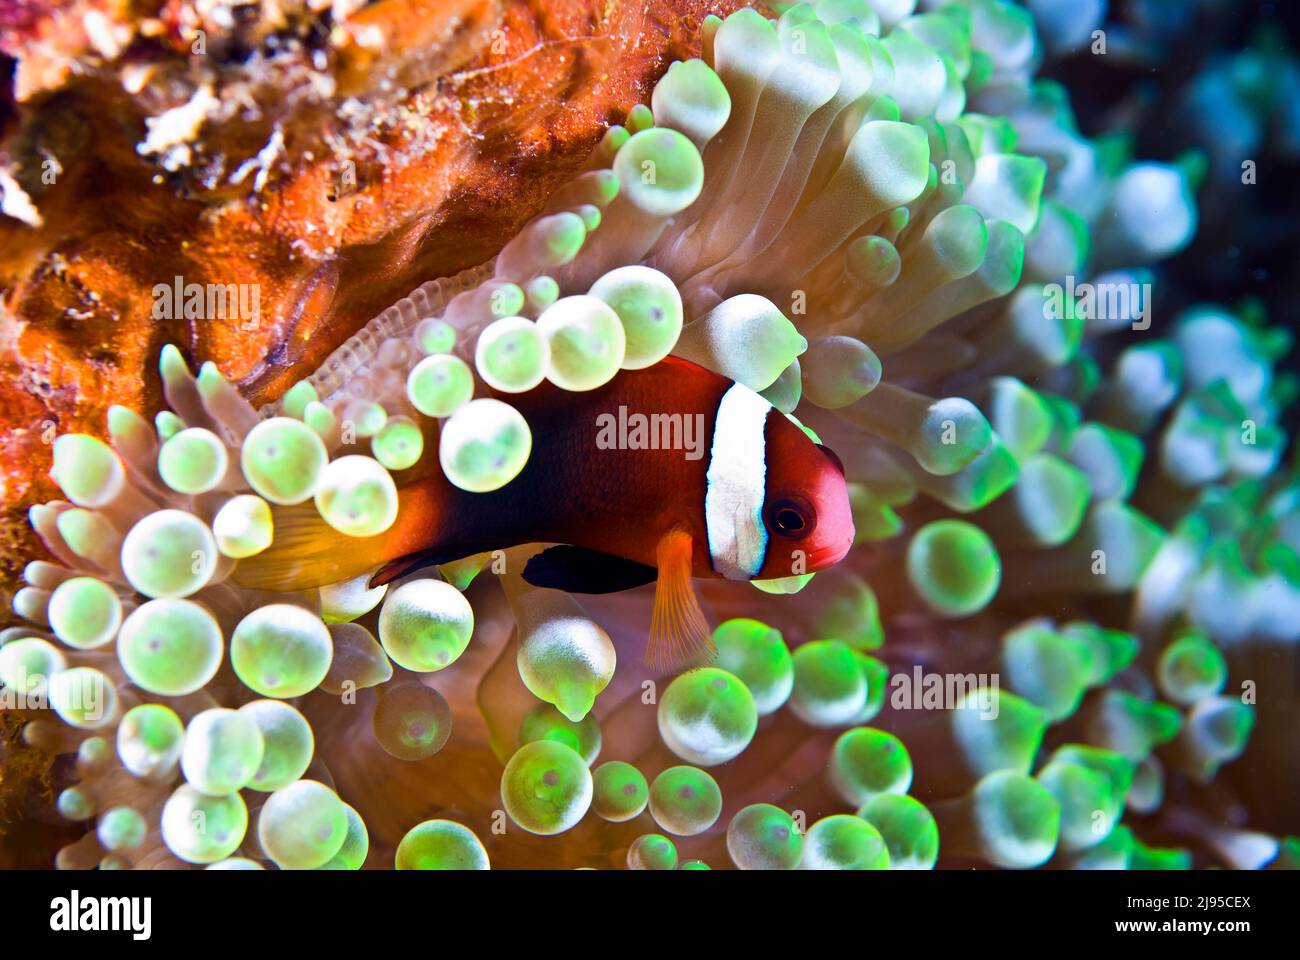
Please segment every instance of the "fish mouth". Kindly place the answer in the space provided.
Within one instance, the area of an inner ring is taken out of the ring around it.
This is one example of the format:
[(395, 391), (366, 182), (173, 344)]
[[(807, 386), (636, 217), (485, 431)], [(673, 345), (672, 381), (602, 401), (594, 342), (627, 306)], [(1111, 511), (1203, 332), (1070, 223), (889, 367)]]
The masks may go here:
[(842, 543), (825, 546), (811, 551), (808, 556), (808, 570), (813, 571), (818, 571), (835, 565), (844, 559), (852, 546), (852, 538)]

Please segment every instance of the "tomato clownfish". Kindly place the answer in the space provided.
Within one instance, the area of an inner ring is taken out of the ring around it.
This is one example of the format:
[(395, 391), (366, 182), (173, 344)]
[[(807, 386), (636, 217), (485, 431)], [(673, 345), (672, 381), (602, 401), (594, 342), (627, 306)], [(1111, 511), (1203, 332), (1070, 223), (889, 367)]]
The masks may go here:
[[(657, 581), (646, 660), (660, 666), (685, 663), (712, 647), (709, 629), (691, 583), (692, 577), (723, 577), (735, 580), (773, 579), (824, 569), (844, 558), (854, 539), (854, 529), (841, 461), (755, 392), (686, 360), (670, 357), (648, 368), (622, 372), (605, 386), (578, 394), (546, 385), (506, 398), (525, 416), (533, 436), (532, 454), (520, 474), (501, 490), (471, 494), (452, 485), (438, 468), (399, 486), (398, 519), (386, 533), (358, 540), (325, 525), (311, 504), (275, 509), (275, 541), (266, 552), (239, 562), (233, 577), (244, 586), (269, 590), (301, 589), (343, 581), (377, 568), (370, 585), (384, 584), (422, 567), (528, 543), (558, 543), (530, 558), (521, 576), (532, 585), (581, 593), (608, 593)], [(645, 427), (635, 441), (611, 443), (610, 425), (616, 420)], [(671, 442), (652, 443), (656, 429)]]

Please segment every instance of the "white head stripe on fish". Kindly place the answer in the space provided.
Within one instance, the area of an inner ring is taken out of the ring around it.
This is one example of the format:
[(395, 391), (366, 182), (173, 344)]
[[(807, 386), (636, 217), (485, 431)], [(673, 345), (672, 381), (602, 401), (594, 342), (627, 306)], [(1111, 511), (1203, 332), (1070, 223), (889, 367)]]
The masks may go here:
[(747, 580), (756, 576), (765, 559), (768, 537), (762, 518), (766, 488), (765, 428), (772, 405), (758, 394), (737, 382), (728, 389), (719, 403), (714, 428), (710, 460), (706, 476), (705, 515), (707, 536), (713, 569), (730, 579)]

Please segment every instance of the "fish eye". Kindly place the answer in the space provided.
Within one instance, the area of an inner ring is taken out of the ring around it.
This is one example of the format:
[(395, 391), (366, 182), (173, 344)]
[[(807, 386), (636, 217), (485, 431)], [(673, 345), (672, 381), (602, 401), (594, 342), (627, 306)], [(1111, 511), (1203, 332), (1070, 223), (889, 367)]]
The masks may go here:
[(790, 499), (781, 499), (771, 504), (767, 512), (769, 527), (782, 536), (794, 539), (802, 538), (810, 532), (813, 526), (813, 516), (811, 510), (805, 505)]
[(776, 514), (775, 525), (780, 532), (788, 534), (800, 533), (803, 529), (804, 523), (803, 516), (793, 509), (786, 508), (781, 510)]

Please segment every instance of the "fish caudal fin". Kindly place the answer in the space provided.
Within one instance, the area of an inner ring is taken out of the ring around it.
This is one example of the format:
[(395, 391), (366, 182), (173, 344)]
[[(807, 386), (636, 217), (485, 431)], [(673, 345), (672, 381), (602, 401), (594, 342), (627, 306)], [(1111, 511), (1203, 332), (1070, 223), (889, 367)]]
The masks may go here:
[(261, 553), (238, 561), (232, 574), (234, 582), (248, 588), (278, 592), (298, 591), (340, 582), (359, 575), (391, 559), (389, 537), (385, 534), (362, 538), (353, 537), (336, 530), (322, 519), (313, 503), (273, 507), (273, 540), (271, 546)]
[(657, 549), (658, 576), (646, 654), (646, 662), (657, 669), (669, 670), (697, 664), (716, 655), (709, 627), (691, 582), (693, 543), (691, 535), (681, 528), (674, 528), (660, 540)]

